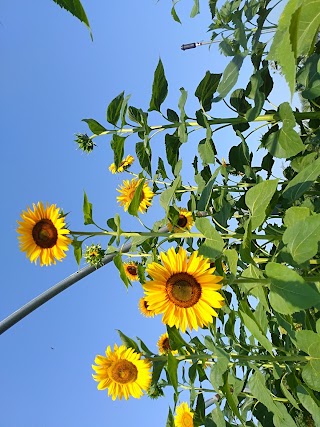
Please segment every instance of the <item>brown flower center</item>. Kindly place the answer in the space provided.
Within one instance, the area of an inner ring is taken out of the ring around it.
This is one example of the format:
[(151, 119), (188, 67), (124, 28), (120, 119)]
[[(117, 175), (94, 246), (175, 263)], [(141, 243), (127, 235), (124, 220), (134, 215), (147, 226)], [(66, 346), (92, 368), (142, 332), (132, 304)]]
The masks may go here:
[(135, 276), (136, 274), (137, 276), (137, 267), (133, 265), (129, 265), (127, 268), (128, 273), (130, 273), (130, 274)]
[(169, 338), (167, 337), (163, 340), (162, 345), (162, 347), (165, 352), (169, 352), (171, 349), (169, 341)]
[(144, 299), (143, 303), (146, 310), (150, 310), (149, 309), (148, 306), (149, 308), (147, 301), (145, 300)]
[(133, 382), (136, 380), (138, 375), (138, 371), (136, 367), (133, 363), (126, 360), (120, 360), (115, 363), (114, 364), (111, 368), (110, 376), (112, 379), (114, 381), (121, 384), (125, 384)]
[(199, 300), (201, 296), (201, 287), (199, 283), (193, 277), (187, 273), (183, 272), (174, 274), (167, 280), (166, 287), (167, 294), (170, 301), (174, 304), (180, 307), (186, 308), (194, 306)]
[(47, 219), (43, 219), (38, 222), (34, 225), (32, 232), (32, 236), (36, 244), (42, 248), (51, 248), (56, 244), (58, 237), (57, 229), (54, 225), (51, 220)]
[(180, 213), (179, 218), (177, 224), (179, 227), (184, 228), (187, 224), (188, 220), (187, 220), (186, 216), (185, 216), (181, 214)]

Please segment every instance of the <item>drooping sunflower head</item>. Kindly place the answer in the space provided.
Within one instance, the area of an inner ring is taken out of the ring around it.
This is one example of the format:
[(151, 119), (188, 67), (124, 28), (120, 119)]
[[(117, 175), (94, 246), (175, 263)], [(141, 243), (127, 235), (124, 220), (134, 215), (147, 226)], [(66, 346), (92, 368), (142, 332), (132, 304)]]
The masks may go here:
[[(127, 180), (123, 180), (123, 185), (117, 190), (121, 195), (116, 197), (120, 205), (124, 207), (124, 211), (127, 211), (131, 203), (139, 185), (141, 179), (132, 179), (131, 181)], [(152, 199), (154, 196), (154, 194), (148, 185), (144, 183), (141, 194), (140, 200), (140, 204), (138, 209), (140, 213), (144, 213), (151, 204)]]
[(155, 314), (154, 310), (150, 310), (148, 305), (145, 299), (145, 298), (141, 297), (139, 301), (139, 308), (141, 313), (146, 317), (154, 317)]
[(125, 159), (123, 159), (117, 169), (114, 162), (109, 166), (109, 170), (113, 173), (111, 174), (121, 173), (128, 169), (132, 164), (134, 162), (134, 158), (132, 155), (128, 155)]
[(176, 414), (174, 418), (175, 427), (192, 427), (194, 426), (193, 419), (194, 414), (191, 411), (187, 403), (186, 402), (182, 402), (176, 409)]
[(140, 354), (135, 352), (132, 348), (127, 348), (122, 344), (119, 348), (115, 343), (113, 351), (109, 345), (105, 352), (106, 356), (97, 355), (95, 359), (95, 365), (91, 365), (95, 372), (92, 376), (98, 383), (97, 389), (102, 390), (108, 389), (108, 396), (111, 396), (114, 401), (117, 397), (120, 401), (124, 397), (127, 401), (130, 396), (136, 398), (140, 398), (149, 387), (151, 382), (151, 362), (141, 358)]
[(65, 221), (64, 217), (60, 215), (60, 209), (53, 204), (44, 206), (42, 202), (38, 202), (38, 204), (33, 204), (33, 210), (29, 207), (21, 213), (22, 221), (17, 221), (19, 225), (17, 229), (19, 242), (21, 251), (25, 252), (30, 261), (36, 263), (39, 257), (41, 266), (55, 264), (57, 260), (61, 261), (66, 256), (65, 251), (69, 250), (67, 246), (71, 243), (71, 239), (66, 236), (70, 233), (65, 227)]
[(221, 308), (224, 304), (224, 297), (218, 292), (222, 286), (219, 282), (224, 278), (214, 275), (215, 268), (210, 268), (210, 260), (206, 258), (194, 251), (188, 260), (186, 252), (181, 246), (177, 254), (173, 248), (170, 248), (167, 253), (162, 252), (160, 256), (162, 264), (155, 262), (149, 264), (146, 270), (148, 274), (153, 280), (144, 283), (145, 299), (150, 309), (155, 311), (156, 314), (163, 314), (162, 322), (169, 325), (170, 327), (175, 326), (185, 332), (187, 328), (196, 330), (200, 327), (207, 326), (217, 314), (215, 308)]
[(176, 350), (172, 350), (170, 344), (168, 333), (165, 333), (160, 336), (158, 341), (157, 344), (160, 356), (161, 355), (167, 355), (170, 351), (173, 355), (178, 353), (178, 351)]
[(130, 262), (126, 263), (123, 263), (123, 268), (124, 266), (125, 273), (128, 278), (133, 281), (138, 281), (139, 279), (138, 268), (138, 264), (135, 262)]
[(172, 230), (177, 233), (190, 230), (192, 227), (194, 223), (193, 217), (191, 212), (184, 208), (179, 208), (179, 218), (175, 227), (169, 222), (167, 226), (170, 232), (172, 232)]

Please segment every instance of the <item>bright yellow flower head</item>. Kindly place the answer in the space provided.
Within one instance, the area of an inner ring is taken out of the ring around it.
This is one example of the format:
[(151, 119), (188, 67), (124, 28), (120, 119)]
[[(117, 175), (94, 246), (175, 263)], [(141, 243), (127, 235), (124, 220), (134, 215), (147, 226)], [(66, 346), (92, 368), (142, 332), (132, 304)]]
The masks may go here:
[(17, 231), (20, 235), (18, 236), (21, 251), (25, 252), (30, 261), (36, 263), (39, 257), (41, 266), (55, 264), (57, 260), (61, 261), (66, 255), (64, 251), (68, 251), (68, 246), (71, 242), (71, 239), (65, 236), (70, 233), (65, 227), (64, 217), (60, 217), (60, 209), (53, 204), (44, 206), (42, 202), (38, 202), (38, 204), (33, 204), (33, 211), (29, 206), (27, 211), (23, 211), (21, 215), (22, 221), (17, 221), (19, 225)]
[(109, 167), (109, 169), (112, 173), (113, 174), (124, 172), (126, 170), (131, 166), (134, 161), (134, 157), (130, 155), (129, 155), (124, 159), (123, 159), (117, 169), (114, 163), (112, 163)]
[(191, 412), (189, 407), (187, 403), (186, 402), (182, 402), (176, 409), (176, 416), (174, 417), (175, 427), (192, 427), (194, 426), (193, 422), (193, 418), (194, 414)]
[(103, 390), (108, 389), (108, 396), (111, 396), (114, 401), (117, 397), (120, 401), (124, 397), (127, 401), (130, 396), (136, 398), (140, 398), (149, 387), (151, 382), (151, 362), (141, 359), (141, 355), (137, 353), (131, 348), (127, 348), (122, 344), (119, 348), (115, 343), (113, 352), (110, 346), (106, 349), (106, 356), (97, 355), (95, 359), (96, 365), (91, 365), (95, 372), (92, 376), (98, 383), (97, 390)]
[[(191, 229), (194, 223), (193, 217), (192, 216), (192, 212), (191, 212), (184, 208), (179, 208), (179, 218), (177, 222), (177, 224), (174, 228), (174, 232), (177, 233), (189, 230)], [(167, 226), (170, 232), (173, 230), (173, 225), (169, 222)]]
[(167, 253), (160, 253), (162, 264), (155, 262), (149, 264), (146, 270), (148, 274), (153, 280), (146, 282), (143, 286), (145, 293), (145, 299), (150, 309), (155, 311), (156, 314), (163, 314), (162, 322), (169, 325), (170, 327), (175, 326), (185, 332), (188, 326), (190, 330), (205, 326), (212, 322), (212, 318), (217, 316), (217, 312), (213, 308), (221, 308), (224, 304), (224, 298), (218, 291), (222, 286), (219, 282), (224, 278), (214, 275), (215, 268), (210, 268), (210, 260), (194, 251), (188, 260), (187, 255), (185, 250), (181, 246), (177, 254), (173, 248), (170, 248)]
[(137, 263), (133, 262), (129, 262), (127, 263), (123, 263), (123, 268), (124, 266), (125, 273), (128, 278), (133, 281), (138, 281), (139, 279), (138, 271), (138, 267)]
[(146, 317), (154, 317), (155, 313), (154, 310), (150, 310), (147, 303), (146, 304), (145, 298), (140, 298), (139, 303), (139, 307), (141, 314), (142, 314)]
[[(124, 211), (127, 211), (132, 200), (139, 185), (140, 181), (141, 180), (133, 179), (131, 181), (127, 180), (123, 180), (123, 185), (117, 190), (121, 195), (117, 197), (118, 203), (119, 201), (120, 206), (124, 206)], [(145, 182), (141, 193), (141, 197), (140, 204), (138, 209), (140, 213), (144, 213), (151, 204), (151, 201), (154, 196), (154, 194), (148, 185)]]
[(170, 346), (169, 338), (168, 333), (165, 333), (160, 336), (158, 341), (157, 344), (160, 356), (161, 355), (167, 355), (170, 351), (173, 355), (178, 353), (178, 351), (176, 350), (172, 350)]

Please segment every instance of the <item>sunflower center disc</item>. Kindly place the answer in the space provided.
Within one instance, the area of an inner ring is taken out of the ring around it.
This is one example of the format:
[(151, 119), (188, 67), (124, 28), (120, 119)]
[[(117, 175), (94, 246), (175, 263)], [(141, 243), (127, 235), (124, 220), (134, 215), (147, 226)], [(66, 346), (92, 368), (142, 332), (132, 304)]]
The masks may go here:
[(128, 266), (127, 269), (128, 272), (133, 275), (137, 275), (137, 268), (134, 266)]
[(171, 276), (167, 281), (166, 286), (167, 294), (171, 302), (180, 307), (186, 308), (194, 306), (199, 300), (201, 296), (201, 287), (197, 281), (193, 277), (187, 273), (176, 273)]
[(187, 224), (187, 218), (183, 215), (179, 215), (179, 218), (177, 224), (179, 227), (184, 228)]
[(32, 236), (34, 240), (37, 245), (43, 248), (51, 248), (56, 244), (58, 236), (57, 230), (51, 220), (47, 219), (43, 219), (38, 221), (33, 228), (32, 232)]
[(171, 348), (169, 342), (169, 338), (165, 338), (163, 341), (162, 345), (163, 349), (167, 352), (171, 350)]
[(126, 360), (121, 360), (117, 362), (116, 362), (112, 368), (111, 371), (111, 375), (110, 375), (113, 380), (118, 383), (125, 384), (133, 382), (137, 379), (138, 372), (136, 367), (133, 363)]

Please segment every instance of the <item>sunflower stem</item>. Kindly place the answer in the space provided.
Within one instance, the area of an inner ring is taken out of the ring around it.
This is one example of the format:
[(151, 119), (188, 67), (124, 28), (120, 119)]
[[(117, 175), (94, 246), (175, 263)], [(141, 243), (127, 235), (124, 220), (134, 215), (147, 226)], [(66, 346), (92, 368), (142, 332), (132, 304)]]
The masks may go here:
[[(9, 329), (25, 317), (60, 293), (103, 266), (111, 262), (117, 253), (126, 253), (130, 251), (132, 243), (128, 242), (120, 248), (119, 252), (106, 255), (101, 261), (101, 265), (97, 266), (87, 266), (69, 276), (56, 284), (11, 314), (6, 318), (0, 322), (0, 335)], [(168, 230), (167, 227), (163, 227), (158, 231), (164, 232)], [(99, 233), (100, 235), (106, 233)]]

